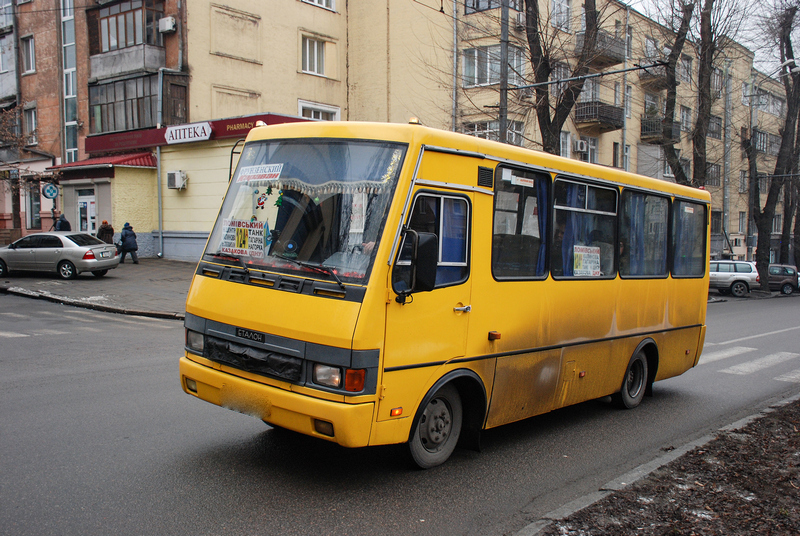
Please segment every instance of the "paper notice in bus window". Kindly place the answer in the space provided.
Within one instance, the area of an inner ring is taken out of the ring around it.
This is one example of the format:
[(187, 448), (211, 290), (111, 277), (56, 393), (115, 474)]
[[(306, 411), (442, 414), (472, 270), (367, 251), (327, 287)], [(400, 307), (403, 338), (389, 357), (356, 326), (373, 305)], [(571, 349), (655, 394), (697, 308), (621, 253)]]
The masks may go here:
[(239, 256), (248, 256), (254, 258), (264, 258), (264, 253), (265, 235), (263, 222), (238, 220), (223, 220), (224, 230), (224, 234), (221, 243), (220, 252), (227, 253)]
[(583, 276), (598, 277), (601, 275), (600, 268), (600, 247), (582, 246), (575, 245), (573, 249), (574, 257), (574, 267), (573, 272), (574, 276)]
[(685, 212), (689, 214), (693, 214), (694, 212), (694, 207), (689, 206), (685, 206), (684, 209)]
[(532, 196), (528, 196), (525, 200), (525, 204), (523, 220), (522, 234), (535, 237), (540, 237), (538, 217), (538, 201), (536, 197)]
[(511, 183), (514, 185), (533, 188), (535, 185), (535, 179), (526, 178), (517, 176), (516, 175), (512, 175)]
[(282, 163), (280, 164), (258, 165), (244, 167), (240, 169), (237, 182), (246, 182), (268, 180), (274, 180), (279, 179), (282, 171), (283, 165)]

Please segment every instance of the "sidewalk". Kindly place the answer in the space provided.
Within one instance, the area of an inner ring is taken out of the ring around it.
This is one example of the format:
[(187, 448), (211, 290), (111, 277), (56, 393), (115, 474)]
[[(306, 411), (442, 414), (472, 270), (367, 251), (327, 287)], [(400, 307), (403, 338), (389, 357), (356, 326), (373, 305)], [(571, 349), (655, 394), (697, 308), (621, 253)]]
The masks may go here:
[(72, 280), (61, 280), (56, 274), (16, 272), (0, 280), (0, 292), (48, 300), (91, 309), (151, 317), (183, 319), (187, 294), (197, 264), (163, 259), (145, 258), (137, 265), (127, 262), (108, 272), (105, 277), (97, 278), (90, 273), (85, 273)]

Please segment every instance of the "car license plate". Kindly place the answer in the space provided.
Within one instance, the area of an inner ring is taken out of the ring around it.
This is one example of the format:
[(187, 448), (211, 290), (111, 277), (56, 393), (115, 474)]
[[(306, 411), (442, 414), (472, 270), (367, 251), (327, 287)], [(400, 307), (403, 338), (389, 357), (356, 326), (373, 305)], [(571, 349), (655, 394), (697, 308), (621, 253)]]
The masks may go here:
[(110, 257), (110, 252), (104, 251), (100, 254), (101, 259), (102, 258), (106, 258)]

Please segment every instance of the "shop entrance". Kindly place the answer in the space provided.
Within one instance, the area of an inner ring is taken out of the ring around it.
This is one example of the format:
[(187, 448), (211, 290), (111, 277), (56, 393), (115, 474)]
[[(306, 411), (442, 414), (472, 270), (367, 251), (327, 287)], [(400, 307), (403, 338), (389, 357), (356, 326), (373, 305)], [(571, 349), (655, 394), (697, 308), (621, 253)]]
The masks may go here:
[(94, 188), (88, 189), (77, 189), (77, 196), (78, 220), (77, 230), (91, 234), (95, 234), (97, 229), (96, 214), (96, 206)]

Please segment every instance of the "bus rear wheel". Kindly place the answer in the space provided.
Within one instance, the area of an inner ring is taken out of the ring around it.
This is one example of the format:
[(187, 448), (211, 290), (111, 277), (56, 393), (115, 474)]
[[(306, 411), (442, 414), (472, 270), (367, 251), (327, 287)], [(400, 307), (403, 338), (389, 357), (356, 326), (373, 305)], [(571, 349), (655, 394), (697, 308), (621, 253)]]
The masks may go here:
[(460, 396), (456, 388), (449, 384), (440, 388), (431, 398), (420, 415), (408, 444), (412, 458), (419, 467), (425, 469), (432, 468), (445, 462), (453, 452), (460, 436), (463, 412)]
[(633, 356), (629, 362), (620, 391), (613, 398), (617, 405), (625, 409), (632, 409), (638, 406), (641, 402), (647, 388), (648, 374), (648, 365), (646, 357), (643, 351), (639, 350)]

